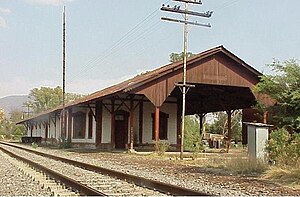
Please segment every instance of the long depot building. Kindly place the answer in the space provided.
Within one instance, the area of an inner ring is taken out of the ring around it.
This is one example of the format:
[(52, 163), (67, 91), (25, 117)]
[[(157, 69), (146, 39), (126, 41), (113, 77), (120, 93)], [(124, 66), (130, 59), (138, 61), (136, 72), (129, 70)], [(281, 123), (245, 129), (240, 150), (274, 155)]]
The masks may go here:
[[(74, 146), (81, 146), (106, 149), (119, 149), (140, 147), (154, 144), (157, 140), (165, 140), (173, 146), (179, 148), (180, 144), (182, 95), (179, 84), (183, 82), (183, 62), (175, 62), (142, 74), (84, 97), (65, 106), (66, 112), (65, 124), (67, 133), (62, 132), (62, 120), (61, 115), (62, 107), (58, 107), (36, 115), (20, 122), (26, 126), (28, 137), (42, 137), (42, 141), (57, 141), (62, 138), (69, 139)], [(249, 109), (258, 101), (269, 102), (265, 96), (253, 93), (254, 86), (259, 82), (259, 78), (262, 74), (229, 51), (222, 46), (220, 46), (203, 52), (189, 59), (187, 63), (187, 82), (196, 86), (189, 90), (186, 99), (186, 115), (200, 114), (200, 118), (208, 112), (227, 111), (230, 122), (232, 110), (243, 109), (243, 121), (254, 121), (253, 110)]]

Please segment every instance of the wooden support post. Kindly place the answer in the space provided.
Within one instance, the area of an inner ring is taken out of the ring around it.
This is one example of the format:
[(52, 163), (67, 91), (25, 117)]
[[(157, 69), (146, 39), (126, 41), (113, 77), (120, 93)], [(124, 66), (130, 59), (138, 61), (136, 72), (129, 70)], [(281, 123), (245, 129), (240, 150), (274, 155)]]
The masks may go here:
[(102, 141), (102, 104), (99, 100), (97, 103), (96, 101), (96, 110), (95, 108), (96, 114), (96, 137), (95, 135), (96, 139), (96, 146), (98, 146)]
[(231, 117), (232, 119), (231, 115), (232, 117), (232, 112), (233, 111), (229, 110), (227, 112), (227, 121), (228, 125), (227, 123), (228, 129), (228, 137), (227, 142), (226, 151), (228, 154), (231, 145), (232, 133), (232, 122)]
[(31, 134), (30, 136), (32, 139), (33, 135), (33, 125), (30, 126)]
[(182, 105), (178, 100), (177, 102), (177, 149), (180, 150), (181, 136), (180, 138), (181, 134), (181, 119), (182, 113), (181, 115), (182, 109), (181, 111)]
[(159, 140), (159, 114), (160, 110), (159, 107), (155, 107), (155, 142), (158, 142)]
[(72, 141), (71, 140), (72, 132), (72, 109), (71, 108), (69, 109), (67, 115), (68, 113), (68, 128), (67, 126), (68, 130), (68, 136), (67, 134), (68, 138), (67, 136), (68, 140)]
[(263, 115), (263, 123), (266, 124), (268, 123), (268, 111), (265, 111)]
[[(57, 134), (57, 128), (56, 121), (57, 123), (56, 119), (56, 115), (55, 113), (54, 120), (54, 131), (55, 135), (54, 138), (56, 139), (58, 135)], [(50, 129), (50, 126), (51, 122), (50, 122), (49, 127)]]
[(139, 104), (139, 145), (142, 145), (143, 141), (143, 101), (140, 101)]
[(113, 148), (114, 150), (115, 146), (115, 101), (113, 98), (111, 101), (111, 148)]
[(205, 115), (206, 114), (201, 113), (200, 115), (199, 113), (199, 131), (200, 137), (202, 137), (203, 131), (203, 119)]
[(133, 151), (134, 134), (134, 102), (131, 98), (130, 103), (130, 148), (129, 146), (130, 151)]

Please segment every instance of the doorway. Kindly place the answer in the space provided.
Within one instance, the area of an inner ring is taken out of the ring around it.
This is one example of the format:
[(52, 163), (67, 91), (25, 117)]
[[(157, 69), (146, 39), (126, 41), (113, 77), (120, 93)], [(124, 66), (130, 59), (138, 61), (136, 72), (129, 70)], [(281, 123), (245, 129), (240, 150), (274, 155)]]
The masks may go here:
[(115, 115), (115, 148), (118, 149), (122, 149), (126, 148), (126, 144), (128, 143), (128, 121), (129, 113), (125, 111), (121, 110), (122, 111), (117, 111)]

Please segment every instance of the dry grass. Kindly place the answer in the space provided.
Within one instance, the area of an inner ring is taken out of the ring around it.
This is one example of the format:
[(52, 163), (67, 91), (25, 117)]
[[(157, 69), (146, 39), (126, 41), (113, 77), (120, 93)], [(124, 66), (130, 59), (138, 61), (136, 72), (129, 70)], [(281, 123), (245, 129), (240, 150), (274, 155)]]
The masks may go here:
[(298, 167), (280, 167), (274, 166), (269, 169), (263, 177), (265, 179), (273, 181), (277, 183), (282, 184), (288, 186), (294, 187), (300, 189), (300, 168)]
[(226, 162), (226, 170), (231, 171), (236, 174), (245, 175), (256, 176), (261, 174), (266, 171), (269, 167), (267, 164), (259, 160), (251, 160), (247, 158), (234, 158), (236, 159), (231, 159)]

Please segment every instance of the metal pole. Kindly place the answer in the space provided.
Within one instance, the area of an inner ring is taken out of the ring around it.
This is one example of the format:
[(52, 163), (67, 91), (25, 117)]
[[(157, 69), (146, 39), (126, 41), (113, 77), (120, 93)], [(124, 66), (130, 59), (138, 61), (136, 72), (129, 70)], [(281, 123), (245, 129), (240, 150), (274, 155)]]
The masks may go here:
[(180, 159), (183, 160), (184, 139), (185, 121), (184, 119), (185, 115), (185, 110), (186, 92), (186, 75), (187, 57), (187, 36), (188, 32), (187, 27), (187, 17), (188, 3), (185, 2), (185, 8), (184, 21), (185, 21), (184, 28), (184, 46), (183, 51), (184, 55), (183, 70), (183, 87), (182, 92), (183, 96), (182, 107), (182, 117), (181, 140), (180, 155)]
[(63, 41), (62, 58), (63, 76), (63, 83), (62, 100), (63, 105), (62, 114), (62, 133), (61, 135), (64, 140), (66, 136), (65, 115), (65, 75), (66, 63), (65, 59), (66, 53), (65, 39), (66, 33), (66, 28), (65, 30), (66, 23), (65, 6), (63, 6)]

